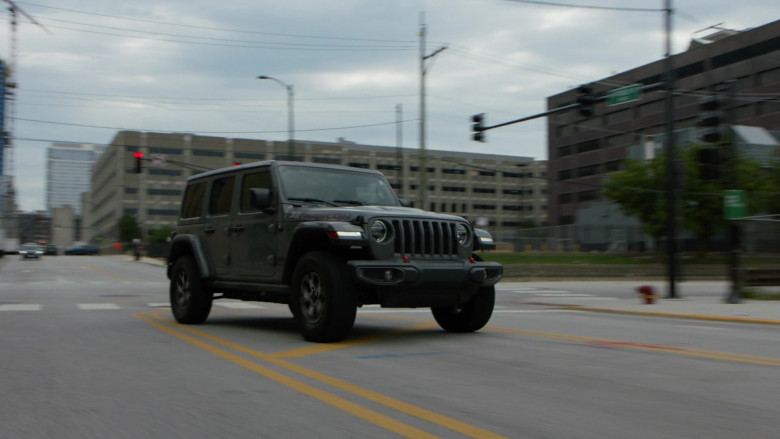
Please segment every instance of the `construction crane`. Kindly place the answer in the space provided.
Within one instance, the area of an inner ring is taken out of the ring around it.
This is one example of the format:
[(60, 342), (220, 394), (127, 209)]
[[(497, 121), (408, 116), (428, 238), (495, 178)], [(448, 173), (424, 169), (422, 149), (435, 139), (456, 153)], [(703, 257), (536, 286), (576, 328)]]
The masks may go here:
[(5, 102), (6, 113), (5, 117), (3, 147), (1, 153), (5, 153), (5, 160), (0, 160), (4, 165), (4, 169), (0, 170), (5, 175), (11, 177), (13, 174), (13, 165), (14, 161), (13, 152), (14, 143), (13, 142), (14, 136), (13, 136), (16, 112), (15, 99), (15, 90), (17, 87), (15, 76), (17, 45), (17, 16), (19, 12), (26, 17), (29, 21), (45, 30), (48, 34), (51, 32), (23, 10), (12, 0), (2, 0), (9, 5), (8, 9), (10, 18), (10, 53), (9, 60), (6, 66), (5, 78), (6, 82), (5, 87), (5, 96), (2, 96)]

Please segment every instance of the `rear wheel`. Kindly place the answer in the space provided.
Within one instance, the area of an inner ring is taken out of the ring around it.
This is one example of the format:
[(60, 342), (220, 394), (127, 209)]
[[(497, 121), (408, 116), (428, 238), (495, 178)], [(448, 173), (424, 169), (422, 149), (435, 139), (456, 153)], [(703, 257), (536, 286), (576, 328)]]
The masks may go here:
[(170, 285), (170, 301), (173, 314), (177, 322), (185, 324), (199, 324), (204, 322), (210, 313), (213, 297), (201, 278), (195, 262), (191, 256), (183, 256), (176, 261), (173, 268)]
[(299, 330), (306, 340), (317, 342), (333, 342), (343, 339), (352, 328), (356, 315), (356, 303), (352, 289), (346, 280), (345, 266), (342, 259), (327, 252), (315, 251), (304, 255), (299, 261), (295, 269), (289, 306), (295, 318)]
[(440, 327), (447, 331), (460, 333), (473, 332), (478, 330), (485, 326), (491, 317), (495, 301), (495, 288), (492, 286), (481, 288), (473, 295), (469, 301), (464, 304), (458, 306), (438, 307), (433, 307), (432, 310), (433, 315)]

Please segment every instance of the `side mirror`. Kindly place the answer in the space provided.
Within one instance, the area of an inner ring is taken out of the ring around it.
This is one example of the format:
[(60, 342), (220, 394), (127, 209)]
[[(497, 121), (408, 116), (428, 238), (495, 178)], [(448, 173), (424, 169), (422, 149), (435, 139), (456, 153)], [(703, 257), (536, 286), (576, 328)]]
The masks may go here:
[(272, 202), (271, 191), (265, 188), (250, 188), (250, 205), (260, 210), (266, 211), (272, 206)]
[(399, 199), (399, 201), (402, 207), (411, 207), (411, 203), (407, 200), (405, 199)]

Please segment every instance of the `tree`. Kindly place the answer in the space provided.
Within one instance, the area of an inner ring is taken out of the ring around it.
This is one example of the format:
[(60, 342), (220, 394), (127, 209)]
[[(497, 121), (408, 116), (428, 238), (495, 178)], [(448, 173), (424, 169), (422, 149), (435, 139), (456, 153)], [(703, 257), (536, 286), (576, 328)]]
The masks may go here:
[(149, 242), (153, 244), (156, 243), (166, 243), (170, 237), (173, 231), (173, 227), (165, 226), (160, 228), (151, 230), (149, 233)]
[[(702, 179), (698, 155), (699, 145), (681, 151), (680, 158), (683, 185), (680, 204), (684, 228), (697, 234), (700, 250), (705, 252), (708, 239), (726, 227), (723, 211), (723, 189), (742, 189), (748, 192), (748, 211), (752, 214), (759, 212), (771, 212), (777, 208), (777, 194), (780, 190), (780, 177), (776, 162), (773, 170), (764, 169), (755, 161), (738, 156), (735, 163), (733, 181), (728, 172), (729, 166), (724, 164), (719, 180)], [(667, 220), (666, 187), (666, 157), (662, 154), (650, 161), (626, 160), (624, 171), (614, 172), (604, 184), (603, 194), (618, 205), (623, 213), (638, 218), (642, 224), (642, 230), (657, 239), (666, 235)]]
[(119, 242), (130, 242), (136, 238), (140, 238), (141, 233), (134, 216), (129, 214), (124, 214), (119, 220), (117, 226), (119, 237)]
[(641, 223), (641, 230), (650, 235), (657, 241), (666, 233), (666, 220), (665, 159), (662, 155), (648, 162), (641, 162), (637, 160), (626, 160), (624, 171), (614, 172), (604, 184), (603, 194), (618, 205), (624, 214), (638, 218)]

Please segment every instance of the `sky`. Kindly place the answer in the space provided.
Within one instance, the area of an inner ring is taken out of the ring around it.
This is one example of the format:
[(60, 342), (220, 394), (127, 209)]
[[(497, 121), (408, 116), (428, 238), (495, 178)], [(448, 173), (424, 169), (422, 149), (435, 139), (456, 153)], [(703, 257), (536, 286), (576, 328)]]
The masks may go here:
[[(45, 210), (46, 149), (56, 142), (108, 144), (119, 130), (179, 132), (223, 137), (286, 140), (288, 136), (287, 90), (280, 83), (256, 78), (268, 75), (294, 88), (295, 139), (334, 142), (341, 138), (361, 144), (397, 146), (399, 133), (402, 147), (420, 148), (421, 55), (425, 55), (426, 148), (431, 149), (547, 158), (545, 118), (487, 131), (485, 143), (471, 141), (471, 115), (485, 113), (487, 126), (545, 112), (547, 97), (662, 58), (665, 53), (663, 0), (557, 0), (553, 1), (497, 0), (292, 0), (280, 1), (258, 0), (135, 0), (129, 3), (99, 0), (15, 0), (17, 6), (36, 21), (19, 14), (16, 37), (14, 118), (8, 122), (14, 139), (12, 171), (21, 211)], [(778, 18), (780, 10), (776, 0), (674, 0), (672, 53), (684, 52), (691, 38), (708, 34), (700, 30), (716, 25), (738, 30), (761, 26)], [(12, 61), (9, 12), (3, 7), (0, 29), (0, 59)], [(421, 52), (421, 24), (425, 30), (425, 47)]]

